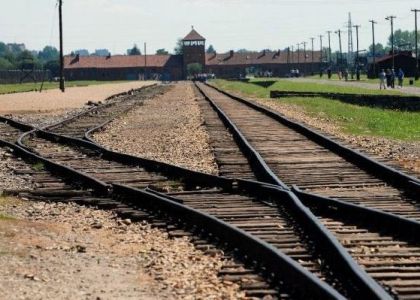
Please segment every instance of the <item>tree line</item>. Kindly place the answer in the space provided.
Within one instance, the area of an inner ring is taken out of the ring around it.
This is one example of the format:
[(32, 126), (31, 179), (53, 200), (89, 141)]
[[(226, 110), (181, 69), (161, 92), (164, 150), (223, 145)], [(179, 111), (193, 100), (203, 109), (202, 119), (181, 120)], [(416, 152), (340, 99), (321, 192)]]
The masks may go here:
[(59, 54), (58, 50), (52, 46), (48, 46), (44, 47), (42, 51), (30, 51), (26, 49), (23, 44), (6, 44), (0, 41), (0, 70), (23, 69), (41, 69), (45, 68), (50, 69), (58, 68)]

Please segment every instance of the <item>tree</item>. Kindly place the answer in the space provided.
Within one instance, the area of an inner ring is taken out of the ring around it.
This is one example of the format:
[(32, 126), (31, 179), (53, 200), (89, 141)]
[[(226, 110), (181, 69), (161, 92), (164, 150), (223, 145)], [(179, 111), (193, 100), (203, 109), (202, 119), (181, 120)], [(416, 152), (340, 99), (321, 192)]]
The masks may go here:
[(57, 59), (57, 61), (59, 57), (59, 53), (58, 51), (55, 47), (49, 46), (45, 46), (42, 51), (39, 52), (38, 57), (41, 61), (46, 62), (48, 61)]
[(187, 71), (188, 75), (193, 76), (198, 74), (202, 72), (203, 68), (201, 64), (197, 63), (192, 63), (187, 65)]
[(216, 51), (213, 46), (214, 45), (209, 45), (209, 46), (206, 51), (206, 53), (211, 54), (216, 53)]
[(17, 55), (26, 50), (25, 44), (24, 44), (10, 43), (12, 44), (8, 44), (7, 46), (10, 52), (11, 52), (16, 55)]
[[(399, 29), (394, 32), (394, 46), (396, 49), (405, 50), (410, 50), (412, 51), (414, 49), (415, 33), (414, 31), (410, 31), (406, 30), (407, 31), (401, 31), (403, 30)], [(391, 47), (392, 45), (392, 36), (389, 36), (388, 41), (388, 46)]]
[(13, 64), (8, 60), (4, 58), (0, 57), (0, 70), (8, 70), (13, 69)]
[(0, 57), (4, 56), (5, 54), (9, 52), (8, 48), (6, 44), (2, 42), (0, 42)]
[(181, 38), (180, 37), (177, 41), (176, 45), (174, 49), (174, 53), (177, 55), (182, 55), (183, 53), (183, 42)]
[(34, 57), (30, 51), (26, 50), (22, 51), (17, 57), (17, 66), (21, 69), (34, 69), (37, 64), (37, 63)]
[(137, 45), (135, 43), (133, 47), (134, 48), (129, 49), (128, 51), (128, 55), (141, 55), (141, 53)]
[[(386, 50), (382, 44), (381, 43), (377, 43), (376, 45), (375, 43), (375, 52), (376, 56), (382, 56), (386, 54)], [(369, 48), (369, 54), (370, 52), (373, 56), (373, 45), (370, 45)]]
[(163, 48), (161, 48), (162, 49), (159, 49), (156, 51), (156, 55), (167, 55), (170, 53)]
[(45, 69), (50, 71), (52, 77), (59, 77), (60, 65), (58, 58), (57, 60), (52, 60), (45, 63), (44, 67)]

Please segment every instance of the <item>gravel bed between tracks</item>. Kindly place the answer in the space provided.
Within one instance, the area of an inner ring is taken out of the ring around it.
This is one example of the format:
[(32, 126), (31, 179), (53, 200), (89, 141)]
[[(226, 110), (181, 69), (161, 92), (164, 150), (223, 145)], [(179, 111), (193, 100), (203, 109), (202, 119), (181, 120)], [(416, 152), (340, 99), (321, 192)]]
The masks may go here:
[(238, 285), (228, 282), (222, 283), (216, 275), (225, 262), (217, 255), (211, 257), (199, 251), (186, 239), (169, 239), (167, 234), (144, 223), (132, 223), (128, 220), (119, 219), (109, 212), (91, 209), (73, 204), (48, 203), (25, 201), (12, 198), (0, 198), (0, 295), (0, 299), (233, 299), (244, 299), (243, 293), (238, 292)]
[(336, 125), (332, 124), (329, 120), (324, 118), (311, 116), (304, 112), (302, 108), (296, 105), (290, 105), (281, 103), (281, 101), (266, 99), (253, 99), (253, 101), (266, 106), (279, 112), (287, 117), (303, 123), (320, 130), (328, 135), (334, 136), (351, 145), (358, 150), (372, 154), (393, 161), (402, 168), (408, 170), (408, 172), (420, 177), (420, 142), (410, 142), (391, 140), (384, 138), (365, 136), (357, 136), (343, 133), (341, 129)]
[(195, 170), (217, 175), (217, 166), (209, 144), (209, 138), (191, 83), (179, 83), (174, 85), (170, 91), (149, 101), (145, 100), (144, 105), (113, 121), (101, 132), (94, 134), (94, 139), (100, 144), (117, 151), (165, 162)]
[(15, 158), (12, 153), (12, 150), (4, 148), (0, 148), (0, 197), (3, 191), (7, 189), (9, 190), (31, 188), (34, 184), (32, 181), (31, 176), (27, 175), (16, 175), (15, 170), (19, 168), (24, 163), (20, 160)]

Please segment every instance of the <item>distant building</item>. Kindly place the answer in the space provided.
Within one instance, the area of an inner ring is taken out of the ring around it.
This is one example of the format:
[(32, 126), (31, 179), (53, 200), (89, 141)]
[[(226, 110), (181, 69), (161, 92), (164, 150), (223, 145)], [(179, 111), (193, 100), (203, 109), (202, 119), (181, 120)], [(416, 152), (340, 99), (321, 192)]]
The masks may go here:
[(105, 57), (110, 55), (110, 51), (107, 49), (96, 49), (93, 55)]
[[(416, 68), (416, 59), (414, 54), (410, 51), (402, 51), (394, 54), (394, 62), (395, 70), (398, 70), (400, 67), (404, 72), (406, 77), (411, 77), (415, 76)], [(392, 54), (388, 54), (380, 58), (376, 58), (375, 71), (377, 75), (381, 69), (387, 70), (392, 68), (393, 58)], [(374, 68), (373, 63), (369, 65), (369, 75), (372, 76)]]
[(88, 50), (86, 49), (79, 49), (77, 51), (76, 49), (73, 53), (76, 55), (83, 56), (89, 56), (90, 54)]
[(222, 54), (205, 52), (206, 39), (195, 30), (194, 29), (182, 40), (183, 50), (183, 55), (122, 55), (102, 57), (94, 56), (85, 57), (81, 55), (65, 56), (65, 75), (68, 80), (135, 80), (145, 78), (153, 78), (165, 80), (181, 80), (187, 78), (188, 65), (195, 63), (202, 65), (203, 72), (215, 74), (219, 78), (238, 78), (250, 72), (261, 74), (269, 74), (273, 76), (286, 76), (293, 69), (299, 69), (301, 73), (319, 72), (319, 68), (324, 68), (326, 64), (320, 62), (321, 55), (319, 51), (314, 52), (313, 61), (311, 51), (306, 51), (306, 57), (303, 50), (296, 52), (285, 51), (239, 52), (230, 51)]

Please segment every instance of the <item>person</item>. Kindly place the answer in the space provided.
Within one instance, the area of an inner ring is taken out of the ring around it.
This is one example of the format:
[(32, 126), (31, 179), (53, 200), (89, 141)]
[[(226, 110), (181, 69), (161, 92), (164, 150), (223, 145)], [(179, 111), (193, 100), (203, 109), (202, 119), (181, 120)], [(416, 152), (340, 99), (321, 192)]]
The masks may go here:
[(323, 71), (324, 70), (320, 69), (319, 74), (320, 78), (324, 77), (323, 76)]
[(380, 88), (381, 90), (383, 86), (383, 89), (387, 89), (385, 82), (386, 78), (386, 74), (384, 69), (383, 68), (379, 74), (380, 84)]
[(394, 90), (395, 86), (395, 80), (396, 74), (394, 69), (392, 69), (391, 72), (391, 86)]
[(328, 78), (329, 79), (331, 79), (332, 75), (332, 71), (330, 66), (327, 70)]
[(386, 83), (388, 88), (392, 87), (391, 86), (391, 70), (389, 69), (387, 69), (386, 74)]
[(344, 74), (343, 74), (346, 82), (347, 81), (348, 81), (349, 74), (348, 69), (346, 69), (344, 70)]
[(405, 75), (401, 68), (399, 68), (399, 70), (397, 74), (398, 82), (399, 87), (402, 88), (403, 86), (404, 75)]
[(342, 78), (342, 72), (340, 69), (337, 74), (338, 76), (338, 78), (341, 82)]

